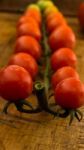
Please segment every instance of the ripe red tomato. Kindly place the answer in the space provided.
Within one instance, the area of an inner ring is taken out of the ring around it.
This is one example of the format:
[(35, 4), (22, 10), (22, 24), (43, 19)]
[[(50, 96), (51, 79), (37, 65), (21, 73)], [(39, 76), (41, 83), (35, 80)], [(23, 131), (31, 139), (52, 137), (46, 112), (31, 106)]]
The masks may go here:
[(36, 61), (30, 54), (22, 53), (18, 53), (14, 55), (10, 58), (8, 65), (17, 65), (22, 67), (26, 69), (30, 74), (33, 79), (35, 79), (38, 73), (38, 66)]
[(70, 66), (74, 68), (76, 68), (77, 62), (77, 58), (75, 54), (71, 49), (67, 48), (60, 48), (59, 50), (54, 52), (51, 56), (51, 66), (54, 71), (58, 71), (56, 70), (58, 69), (65, 66)]
[[(57, 28), (62, 25), (65, 25), (66, 23), (64, 18), (60, 12), (55, 13), (54, 15), (51, 14), (51, 15), (49, 15), (49, 17), (47, 17), (47, 23), (46, 22), (47, 29), (49, 34), (50, 33), (55, 30), (54, 29), (57, 29)], [(52, 16), (52, 17), (51, 17)]]
[(9, 101), (11, 101), (15, 102), (15, 101), (24, 99), (28, 97), (32, 92), (33, 84), (32, 79), (29, 73), (22, 67), (15, 65), (9, 65), (11, 66), (7, 66), (7, 67), (2, 69), (0, 72), (0, 95), (5, 99)]
[(39, 25), (40, 26), (41, 26), (42, 20), (42, 18), (40, 10), (35, 8), (28, 8), (28, 10), (26, 10), (24, 15), (30, 17), (30, 16), (34, 18), (36, 20)]
[(84, 2), (82, 2), (79, 7), (78, 12), (78, 18), (81, 26), (84, 30)]
[(41, 48), (40, 44), (36, 41), (38, 40), (34, 40), (36, 39), (30, 36), (22, 36), (20, 37), (16, 40), (15, 47), (15, 53), (23, 52), (26, 53), (30, 54), (32, 56), (37, 60), (39, 60), (41, 56), (42, 51)]
[(38, 40), (39, 41), (40, 41), (42, 36), (41, 33), (41, 32), (36, 23), (32, 22), (29, 22), (25, 23), (21, 25), (17, 28), (17, 36), (21, 36), (26, 35), (31, 36)]
[(55, 18), (57, 14), (60, 14), (63, 18), (62, 12), (61, 14), (58, 10), (57, 12), (52, 12), (46, 16), (46, 22), (50, 22), (49, 21), (53, 19), (51, 18)]
[(51, 80), (52, 85), (53, 89), (55, 89), (58, 83), (65, 79), (71, 77), (75, 77), (73, 78), (79, 79), (79, 75), (74, 68), (73, 68), (69, 66), (64, 66), (66, 67), (63, 67), (59, 69), (52, 75)]
[(70, 27), (66, 25), (63, 25), (53, 31), (49, 37), (49, 44), (52, 51), (55, 51), (60, 48), (64, 47), (73, 49), (74, 48), (76, 44), (76, 40), (75, 35)]
[(28, 22), (32, 22), (32, 23), (37, 25), (37, 27), (39, 27), (38, 24), (35, 19), (30, 16), (31, 17), (23, 16), (25, 15), (21, 16), (17, 23), (17, 28), (21, 25), (27, 23)]
[(82, 84), (80, 80), (73, 78), (67, 78), (69, 79), (65, 79), (58, 84), (55, 90), (55, 94), (54, 92), (56, 103), (62, 107), (68, 109), (75, 109), (80, 107), (84, 105), (84, 86), (83, 82)]

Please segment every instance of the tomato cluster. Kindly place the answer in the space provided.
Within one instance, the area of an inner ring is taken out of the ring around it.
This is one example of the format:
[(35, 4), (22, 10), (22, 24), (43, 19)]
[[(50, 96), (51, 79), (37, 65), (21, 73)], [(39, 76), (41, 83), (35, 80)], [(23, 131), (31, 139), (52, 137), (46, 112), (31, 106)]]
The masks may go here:
[[(0, 71), (0, 95), (4, 98), (11, 102), (14, 102), (16, 106), (18, 109), (23, 111), (22, 107), (20, 107), (23, 103), (19, 105), (18, 106), (20, 100), (27, 98), (32, 93), (33, 89), (33, 81), (35, 81), (39, 71), (38, 66), (38, 62), (41, 58), (43, 53), (42, 48), (47, 49), (48, 49), (46, 55), (45, 56), (48, 63), (45, 66), (45, 70), (47, 70), (47, 79), (50, 70), (46, 69), (46, 66), (50, 65), (48, 64), (50, 61), (50, 64), (53, 74), (52, 72), (51, 78), (46, 80), (49, 80), (53, 90), (56, 103), (62, 107), (64, 109), (69, 112), (69, 110), (73, 110), (74, 111), (74, 115), (78, 118), (77, 113), (77, 108), (78, 108), (84, 105), (84, 86), (82, 82), (80, 80), (78, 72), (76, 71), (77, 59), (77, 58), (73, 50), (75, 48), (76, 44), (76, 38), (74, 33), (71, 28), (67, 23), (63, 15), (62, 14), (51, 1), (47, 1), (41, 0), (36, 4), (33, 4), (28, 7), (24, 13), (19, 19), (16, 26), (16, 36), (17, 34), (14, 50), (14, 54), (10, 59), (7, 66)], [(45, 29), (47, 34), (45, 35), (44, 35), (42, 30), (42, 26), (45, 26)], [(45, 107), (47, 111), (52, 113), (55, 114), (48, 107)], [(44, 41), (44, 46), (41, 45), (42, 41)], [(29, 103), (28, 104), (26, 102), (24, 103), (31, 107)], [(46, 35), (47, 43), (44, 37)], [(47, 105), (48, 104), (44, 102), (44, 106), (45, 104)], [(38, 108), (36, 111), (39, 112)]]
[[(73, 50), (75, 48), (76, 42), (75, 34), (67, 23), (64, 17), (61, 12), (59, 12), (56, 8), (55, 10), (55, 6), (51, 6), (53, 7), (50, 7), (50, 14), (49, 11), (49, 7), (44, 9), (44, 13), (46, 22), (46, 26), (48, 34), (48, 43), (51, 49), (51, 54), (50, 59), (51, 67), (53, 71), (53, 74), (51, 78), (51, 82), (54, 92), (56, 103), (63, 107), (63, 108), (68, 109), (70, 108), (71, 109), (80, 107), (84, 102), (84, 88), (79, 78), (79, 76), (76, 70), (77, 60), (77, 58)], [(81, 96), (78, 96), (78, 92), (79, 94)], [(47, 11), (48, 8), (48, 13), (46, 13)], [(77, 89), (80, 87), (80, 90)], [(68, 78), (69, 82), (67, 80)], [(78, 106), (77, 104), (78, 102)]]
[[(41, 42), (42, 35), (41, 30), (42, 18), (40, 10), (38, 6), (36, 5), (30, 5), (19, 19), (16, 26), (16, 39), (14, 49), (14, 53), (11, 57), (8, 63), (5, 67), (1, 69), (0, 74), (0, 95), (9, 102), (14, 102), (18, 110), (21, 105), (20, 111), (22, 108), (23, 104), (28, 105), (29, 107), (33, 107), (28, 103), (27, 103), (24, 99), (31, 95), (33, 90), (33, 81), (35, 81), (39, 71), (38, 66), (38, 61), (40, 58), (42, 54), (42, 50), (40, 42)], [(20, 105), (18, 108), (18, 103), (20, 103)]]
[[(51, 81), (52, 87), (54, 91), (54, 95), (56, 103), (62, 107), (62, 108), (70, 110), (69, 109), (75, 110), (80, 107), (84, 105), (84, 84), (80, 81), (79, 76), (76, 70), (77, 60), (77, 58), (73, 50), (75, 48), (76, 44), (76, 38), (74, 33), (71, 28), (67, 23), (64, 17), (54, 5), (51, 6), (51, 5), (50, 1), (49, 4), (50, 6), (48, 7), (45, 6), (44, 10), (44, 14), (46, 22), (46, 27), (48, 35), (48, 43), (50, 47), (51, 53), (50, 59), (51, 67), (53, 71), (53, 73), (51, 77)], [(77, 119), (77, 114), (75, 111), (75, 116)], [(45, 3), (46, 5), (46, 2)]]

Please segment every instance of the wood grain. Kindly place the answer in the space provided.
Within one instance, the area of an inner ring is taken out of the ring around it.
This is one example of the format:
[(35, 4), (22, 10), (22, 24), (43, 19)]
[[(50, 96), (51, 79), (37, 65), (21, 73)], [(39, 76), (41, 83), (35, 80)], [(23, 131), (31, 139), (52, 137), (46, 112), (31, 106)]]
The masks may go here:
[[(53, 120), (53, 116), (50, 115), (44, 112), (38, 114), (32, 115), (27, 115), (20, 113), (16, 110), (14, 106), (10, 106), (8, 115), (5, 115), (1, 113), (0, 114), (0, 150), (84, 150), (84, 118), (80, 123), (75, 120), (74, 121), (70, 127), (68, 126), (69, 118), (65, 119), (55, 118)], [(17, 21), (19, 17), (18, 15), (10, 14), (0, 13), (0, 66), (3, 66), (7, 64), (8, 60), (12, 54), (13, 52), (13, 48), (14, 42), (10, 42), (12, 43), (6, 47), (6, 44), (10, 38), (14, 36), (16, 29), (15, 31), (15, 26)], [(77, 69), (80, 75), (81, 80), (84, 82), (84, 36), (80, 31), (79, 25), (77, 19), (75, 18), (67, 18), (67, 20), (69, 24), (73, 29), (76, 35), (77, 39), (77, 45), (75, 50), (74, 50), (77, 55), (78, 59), (78, 65)], [(6, 101), (0, 98), (0, 113), (2, 109)], [(32, 95), (29, 100), (35, 103), (35, 96)], [(80, 111), (84, 112), (84, 107), (80, 109), (82, 110)]]

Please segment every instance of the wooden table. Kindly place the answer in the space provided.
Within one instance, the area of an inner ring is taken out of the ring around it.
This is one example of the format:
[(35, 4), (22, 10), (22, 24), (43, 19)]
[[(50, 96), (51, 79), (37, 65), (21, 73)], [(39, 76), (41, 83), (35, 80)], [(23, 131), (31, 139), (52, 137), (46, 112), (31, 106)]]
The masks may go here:
[[(75, 119), (70, 127), (68, 126), (69, 118), (69, 117), (65, 119), (57, 118), (53, 119), (53, 116), (50, 115), (44, 112), (38, 114), (32, 115), (27, 115), (20, 113), (16, 110), (14, 106), (11, 106), (9, 110), (11, 112), (7, 115), (1, 113), (0, 116), (0, 150), (84, 150), (84, 118), (80, 123), (76, 121)], [(13, 14), (0, 13), (0, 63), (1, 67), (7, 64), (8, 60), (12, 54), (13, 52), (13, 45), (12, 41), (11, 44), (6, 47), (6, 43), (7, 43), (9, 38), (14, 36), (15, 32), (15, 26), (17, 21), (19, 17), (19, 15)], [(77, 39), (77, 45), (74, 51), (77, 55), (78, 59), (78, 68), (77, 68), (80, 75), (81, 80), (84, 82), (84, 36), (80, 31), (79, 25), (77, 19), (75, 18), (67, 18), (69, 25), (71, 25), (76, 35)], [(5, 103), (5, 101), (4, 100), (0, 98), (0, 109), (1, 111), (3, 107)], [(32, 96), (31, 95), (30, 101), (34, 101), (36, 97)], [(84, 112), (84, 107), (80, 109), (82, 110), (80, 111)]]

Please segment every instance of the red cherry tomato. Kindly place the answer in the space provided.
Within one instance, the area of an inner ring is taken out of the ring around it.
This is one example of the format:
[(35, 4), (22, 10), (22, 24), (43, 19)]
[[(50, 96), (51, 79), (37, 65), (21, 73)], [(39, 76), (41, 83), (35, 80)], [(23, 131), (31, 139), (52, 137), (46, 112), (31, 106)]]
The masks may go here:
[(15, 101), (24, 99), (28, 97), (32, 92), (33, 84), (32, 79), (29, 73), (22, 67), (15, 65), (11, 65), (5, 68), (0, 71), (0, 95), (5, 99), (9, 101), (11, 101), (15, 102)]
[(19, 53), (14, 55), (10, 58), (8, 65), (16, 65), (20, 66), (24, 68), (29, 72), (33, 79), (35, 79), (38, 73), (38, 66), (36, 60), (29, 54), (23, 53)]
[(79, 7), (78, 12), (78, 18), (81, 26), (84, 30), (84, 2), (82, 2)]
[(71, 49), (67, 48), (63, 48), (59, 49), (59, 50), (54, 52), (51, 56), (51, 66), (54, 71), (58, 71), (56, 70), (58, 69), (65, 66), (70, 66), (74, 68), (76, 68), (77, 62), (77, 58), (75, 54)]
[(64, 47), (73, 49), (74, 48), (76, 44), (76, 40), (75, 35), (70, 27), (66, 25), (63, 25), (53, 31), (49, 37), (49, 44), (52, 51), (55, 51), (60, 48)]
[(37, 9), (33, 8), (29, 8), (28, 11), (27, 9), (24, 15), (30, 17), (30, 16), (36, 20), (40, 27), (42, 22), (41, 12)]
[(58, 83), (65, 79), (71, 77), (75, 77), (73, 78), (79, 79), (79, 75), (74, 68), (73, 68), (69, 66), (65, 66), (67, 67), (63, 67), (57, 70), (52, 76), (51, 81), (53, 89), (55, 89)]
[(61, 13), (57, 12), (58, 13), (54, 13), (56, 14), (51, 17), (49, 16), (47, 19), (47, 24), (46, 22), (47, 26), (48, 33), (50, 33), (55, 30), (53, 29), (57, 29), (59, 26), (64, 25), (66, 24), (65, 20)]
[(27, 23), (28, 22), (32, 22), (32, 23), (37, 25), (37, 27), (39, 27), (38, 24), (34, 18), (26, 16), (23, 15), (23, 17), (22, 15), (17, 23), (17, 28), (21, 25)]
[(55, 90), (55, 97), (56, 103), (60, 105), (62, 107), (68, 109), (75, 109), (80, 107), (84, 105), (84, 84), (82, 84), (80, 80), (73, 78), (67, 78), (69, 79), (65, 79), (58, 84)]
[(41, 39), (41, 32), (36, 23), (32, 22), (29, 22), (25, 23), (21, 25), (17, 28), (17, 36), (21, 36), (26, 35), (31, 36), (38, 40), (39, 42)]
[(53, 12), (49, 13), (46, 17), (46, 22), (50, 22), (49, 21), (53, 19), (51, 18), (55, 18), (57, 14), (60, 14), (63, 18), (63, 16), (58, 10), (57, 12)]
[(42, 51), (41, 48), (40, 44), (37, 42), (38, 41), (33, 38), (34, 37), (28, 36), (23, 36), (19, 37), (16, 41), (15, 46), (15, 53), (17, 53), (22, 52), (30, 54), (32, 56), (37, 60), (39, 60), (41, 56)]

